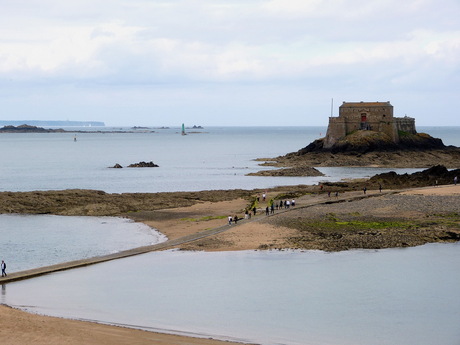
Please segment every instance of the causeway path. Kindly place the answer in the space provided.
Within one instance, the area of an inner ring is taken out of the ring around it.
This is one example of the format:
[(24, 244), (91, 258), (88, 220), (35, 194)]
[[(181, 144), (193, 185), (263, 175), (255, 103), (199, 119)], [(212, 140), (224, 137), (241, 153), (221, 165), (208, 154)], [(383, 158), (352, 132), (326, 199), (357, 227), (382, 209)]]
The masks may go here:
[[(150, 252), (171, 249), (181, 245), (224, 232), (239, 225), (229, 225), (227, 224), (220, 227), (206, 230), (193, 234), (172, 240), (168, 240), (164, 242), (153, 245), (144, 246), (111, 254), (84, 259), (66, 262), (12, 273), (4, 277), (0, 277), (0, 284), (3, 284), (15, 281), (27, 279), (55, 272), (77, 268), (132, 256)], [(380, 194), (379, 191), (372, 190), (364, 194), (363, 191), (342, 193), (337, 198), (333, 193), (329, 198), (326, 193), (313, 197), (307, 195), (296, 200), (296, 206), (289, 209), (276, 210), (276, 213), (266, 216), (264, 209), (258, 210), (258, 215), (246, 220), (240, 220), (238, 224), (243, 224), (260, 220), (293, 210), (293, 209), (306, 208), (317, 205), (347, 202), (371, 197), (375, 197), (402, 192), (407, 190), (383, 190)]]

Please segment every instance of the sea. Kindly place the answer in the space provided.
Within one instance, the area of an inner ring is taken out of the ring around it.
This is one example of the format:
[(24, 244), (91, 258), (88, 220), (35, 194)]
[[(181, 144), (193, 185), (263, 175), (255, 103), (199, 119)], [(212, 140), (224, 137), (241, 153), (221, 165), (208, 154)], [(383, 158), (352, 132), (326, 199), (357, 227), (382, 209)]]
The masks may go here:
[[(269, 177), (245, 176), (249, 173), (272, 168), (259, 166), (258, 158), (271, 158), (297, 151), (325, 134), (326, 127), (214, 127), (190, 130), (187, 135), (182, 136), (179, 128), (152, 129), (153, 133), (127, 128), (88, 127), (71, 129), (89, 131), (85, 133), (70, 133), (0, 134), (0, 191), (19, 191), (81, 189), (100, 190), (111, 193), (189, 191), (244, 188), (245, 189), (266, 188), (282, 185), (315, 184), (324, 181), (338, 181), (342, 179), (368, 177), (391, 170), (413, 173), (414, 169), (348, 168), (317, 168), (327, 176), (321, 177)], [(427, 131), (440, 136), (446, 144), (460, 146), (458, 134), (460, 127), (428, 127)], [(127, 166), (141, 161), (157, 163), (158, 168), (128, 168)], [(122, 169), (111, 168), (116, 164), (121, 164)]]
[[(250, 251), (223, 253), (168, 251), (151, 253), (2, 285), (1, 303), (36, 313), (119, 325), (153, 331), (269, 345), (319, 344), (342, 345), (351, 344), (460, 345), (460, 304), (455, 297), (460, 281), (460, 244), (429, 244), (415, 248), (372, 250), (355, 250), (337, 253), (314, 251)], [(133, 128), (85, 127), (71, 130), (86, 131), (74, 133), (0, 134), (0, 192), (75, 189), (91, 189), (114, 193), (124, 193), (269, 188), (283, 185), (314, 184), (351, 178), (361, 178), (392, 170), (400, 173), (417, 171), (421, 169), (342, 168), (317, 168), (326, 175), (319, 177), (252, 177), (245, 174), (271, 168), (259, 166), (255, 158), (270, 158), (299, 150), (325, 134), (326, 127), (215, 127), (187, 130), (187, 135), (181, 135), (180, 128), (152, 128), (152, 132)], [(45, 215), (0, 215), (0, 255), (7, 263), (10, 272), (109, 253), (167, 240), (159, 231), (122, 218), (106, 217), (68, 217)], [(459, 127), (419, 127), (419, 131), (442, 139), (446, 145), (460, 146)], [(158, 168), (127, 168), (129, 164), (143, 161), (159, 164)], [(118, 163), (123, 169), (111, 168)]]

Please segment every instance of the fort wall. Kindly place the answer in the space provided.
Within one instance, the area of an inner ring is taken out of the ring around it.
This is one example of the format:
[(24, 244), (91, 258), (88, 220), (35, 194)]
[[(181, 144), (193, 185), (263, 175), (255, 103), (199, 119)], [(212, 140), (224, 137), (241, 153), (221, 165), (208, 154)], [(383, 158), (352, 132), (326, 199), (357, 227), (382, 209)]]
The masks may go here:
[(329, 124), (324, 144), (324, 148), (330, 148), (339, 140), (347, 135), (359, 130), (369, 130), (386, 134), (393, 142), (398, 143), (399, 139), (398, 130), (415, 134), (415, 119), (409, 117), (397, 118), (393, 117), (393, 106), (388, 102), (344, 102), (339, 108), (339, 117), (329, 117)]
[(329, 123), (324, 144), (325, 149), (326, 148), (330, 148), (341, 138), (347, 135), (347, 129), (346, 125), (345, 120), (344, 118), (336, 117), (330, 117), (329, 119)]
[(412, 134), (416, 134), (415, 122), (415, 118), (407, 117), (408, 116), (400, 118), (395, 118), (396, 127), (398, 131), (402, 131), (407, 132)]

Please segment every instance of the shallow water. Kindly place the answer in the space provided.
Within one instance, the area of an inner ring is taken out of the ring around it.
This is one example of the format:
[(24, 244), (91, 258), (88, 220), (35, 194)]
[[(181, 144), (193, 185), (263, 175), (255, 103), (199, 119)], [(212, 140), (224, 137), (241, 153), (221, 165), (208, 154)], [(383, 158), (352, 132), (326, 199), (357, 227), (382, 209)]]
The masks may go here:
[(334, 253), (314, 251), (298, 252), (246, 252), (212, 253), (168, 251), (152, 253), (10, 284), (2, 288), (2, 303), (22, 307), (29, 311), (51, 315), (94, 320), (153, 330), (178, 332), (267, 344), (319, 344), (356, 345), (381, 344), (430, 345), (434, 344), (459, 345), (460, 300), (455, 297), (460, 283), (460, 270), (455, 268), (460, 261), (460, 244), (432, 244), (414, 248), (375, 250), (362, 250)]
[(165, 240), (165, 236), (142, 223), (136, 223), (126, 219), (111, 217), (75, 217), (44, 215), (0, 215), (0, 248), (1, 258), (7, 262), (9, 272), (13, 272), (81, 259), (113, 253), (146, 245), (159, 243)]

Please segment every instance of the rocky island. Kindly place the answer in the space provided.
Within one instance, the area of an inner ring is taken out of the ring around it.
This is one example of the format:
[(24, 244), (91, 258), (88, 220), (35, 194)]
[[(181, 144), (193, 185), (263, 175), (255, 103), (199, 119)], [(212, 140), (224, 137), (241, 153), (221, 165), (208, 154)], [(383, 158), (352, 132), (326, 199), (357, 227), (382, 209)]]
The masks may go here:
[[(142, 162), (134, 163), (133, 163), (127, 166), (130, 168), (143, 168), (147, 167), (148, 168), (154, 167), (158, 167), (160, 166), (156, 164), (151, 161), (150, 162), (140, 161)], [(124, 167), (118, 163), (115, 164), (115, 165), (110, 168), (120, 169)]]
[(61, 129), (47, 129), (40, 127), (24, 124), (18, 126), (8, 125), (1, 128), (0, 129), (0, 133), (61, 133), (66, 132), (65, 130)]
[(314, 141), (298, 151), (274, 158), (262, 158), (257, 160), (266, 162), (262, 165), (285, 167), (309, 166), (314, 167), (362, 166), (401, 168), (426, 168), (436, 165), (441, 164), (449, 168), (456, 168), (460, 166), (460, 148), (453, 146), (445, 146), (441, 139), (435, 138), (425, 133), (417, 133), (415, 126), (415, 119), (410, 117), (393, 117), (393, 106), (388, 102), (345, 102), (339, 107), (339, 117), (330, 117), (326, 137)]

